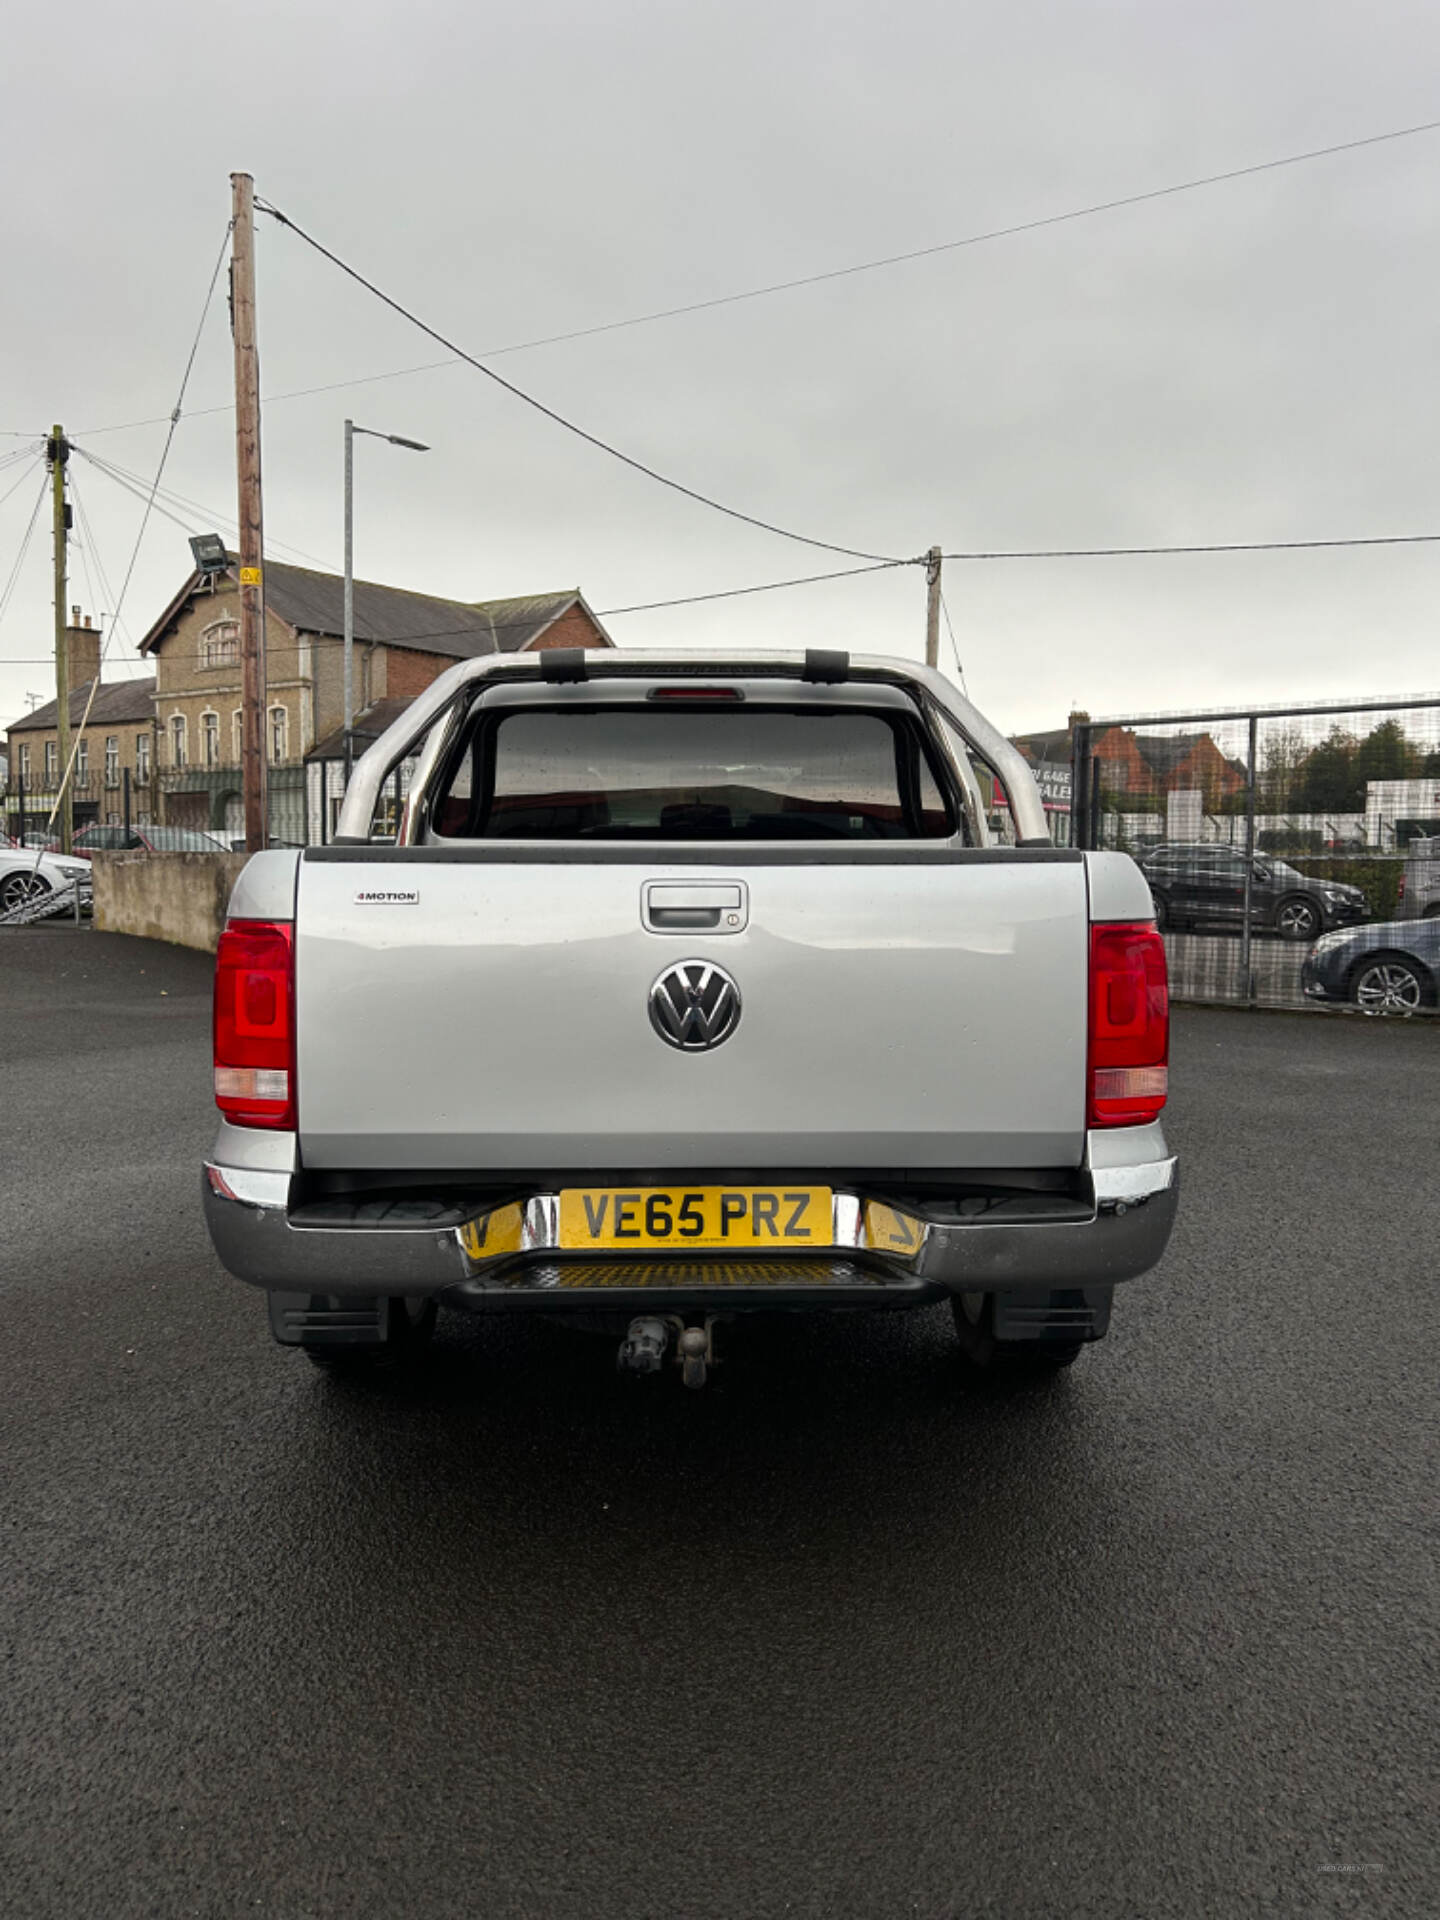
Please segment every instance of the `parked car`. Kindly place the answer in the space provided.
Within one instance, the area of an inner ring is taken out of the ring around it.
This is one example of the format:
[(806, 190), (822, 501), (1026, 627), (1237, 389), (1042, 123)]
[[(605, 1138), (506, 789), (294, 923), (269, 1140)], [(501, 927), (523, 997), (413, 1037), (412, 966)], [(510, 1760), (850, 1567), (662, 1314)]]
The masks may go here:
[[(88, 861), (92, 853), (98, 851), (200, 852), (229, 851), (229, 843), (221, 836), (200, 830), (154, 825), (132, 826), (128, 831), (123, 826), (95, 824), (80, 830), (72, 838), (73, 855)], [(47, 844), (49, 850), (57, 851), (59, 842), (52, 839)]]
[(1369, 1014), (1405, 1016), (1437, 1007), (1437, 986), (1440, 982), (1440, 916), (1417, 921), (1376, 923), (1358, 929), (1332, 931), (1315, 942), (1302, 967), (1302, 991), (1311, 999), (1348, 1003)]
[[(325, 1367), (363, 1370), (397, 1360), (428, 1335), (437, 1309), (570, 1314), (613, 1327), (622, 1368), (705, 1380), (716, 1321), (749, 1312), (951, 1305), (962, 1364), (1002, 1379), (1053, 1372), (1107, 1331), (1113, 1290), (1161, 1258), (1177, 1206), (1177, 1166), (1161, 1131), (1169, 1031), (1165, 959), (1142, 874), (1126, 854), (1054, 848), (1033, 776), (1015, 749), (940, 674), (898, 659), (560, 651), (462, 661), (421, 694), (354, 770), (333, 844), (256, 853), (238, 878), (217, 956), (213, 1071), (221, 1125), (201, 1182), (209, 1233), (229, 1272), (268, 1293), (271, 1332)], [(371, 837), (379, 786), (429, 733), (398, 846)], [(984, 815), (982, 767), (1003, 781), (1019, 843), (995, 845)]]
[(1440, 840), (1432, 836), (1414, 840), (1410, 846), (1397, 887), (1397, 918), (1402, 920), (1440, 917)]
[(26, 902), (70, 884), (73, 877), (80, 877), (83, 886), (89, 886), (90, 866), (87, 860), (24, 848), (0, 848), (0, 913), (8, 913)]
[[(1158, 924), (1163, 928), (1183, 930), (1203, 924), (1238, 924), (1243, 920), (1246, 862), (1243, 850), (1201, 843), (1166, 843), (1141, 856), (1139, 863), (1150, 886)], [(1321, 931), (1363, 920), (1370, 910), (1365, 894), (1355, 886), (1312, 877), (1269, 855), (1254, 858), (1251, 882), (1251, 924), (1292, 941), (1313, 940)]]

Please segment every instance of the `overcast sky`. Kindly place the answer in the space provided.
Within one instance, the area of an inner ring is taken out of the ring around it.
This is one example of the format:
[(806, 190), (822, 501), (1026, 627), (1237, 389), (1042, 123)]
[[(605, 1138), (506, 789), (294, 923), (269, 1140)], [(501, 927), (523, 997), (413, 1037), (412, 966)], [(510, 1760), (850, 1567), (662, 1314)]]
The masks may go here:
[[(509, 8), (436, 0), (202, 10), (168, 0), (75, 1), (62, 21), (32, 7), (9, 15), (0, 99), (12, 184), (2, 209), (0, 429), (30, 435), (59, 420), (98, 455), (149, 476), (168, 414), (228, 216), (231, 169), (451, 336), (479, 352), (848, 264), (1440, 116), (1440, 10), (1424, 0), (1082, 0), (800, 5), (768, 0), (534, 0)], [(843, 546), (879, 552), (1307, 538), (1440, 531), (1440, 389), (1435, 378), (1440, 134), (1429, 134), (796, 291), (503, 357), (496, 369), (637, 457), (743, 510)], [(273, 556), (340, 566), (342, 419), (431, 442), (425, 457), (365, 441), (357, 449), (357, 573), (463, 599), (580, 586), (597, 610), (829, 570), (852, 563), (736, 524), (627, 472), (461, 366), (270, 404), (263, 416), (267, 531)], [(1440, 547), (1319, 554), (952, 563), (945, 584), (972, 695), (1007, 728), (1059, 724), (1073, 701), (1098, 712), (1435, 689)], [(263, 222), (258, 239), (262, 387), (268, 396), (418, 365), (439, 351), (289, 235)], [(609, 622), (620, 644), (834, 645), (915, 655), (923, 648), (924, 578), (912, 570)], [(207, 528), (235, 512), (230, 350), (222, 283), (210, 313), (166, 476)], [(48, 521), (40, 519), (0, 633), (0, 719), (52, 688)], [(97, 553), (74, 552), (72, 600), (109, 612), (135, 540), (141, 503), (76, 459)], [(152, 520), (123, 612), (133, 643), (189, 570), (185, 530)], [(40, 483), (39, 467), (0, 506), (0, 588), (11, 572)], [(139, 670), (121, 633), (106, 674)]]

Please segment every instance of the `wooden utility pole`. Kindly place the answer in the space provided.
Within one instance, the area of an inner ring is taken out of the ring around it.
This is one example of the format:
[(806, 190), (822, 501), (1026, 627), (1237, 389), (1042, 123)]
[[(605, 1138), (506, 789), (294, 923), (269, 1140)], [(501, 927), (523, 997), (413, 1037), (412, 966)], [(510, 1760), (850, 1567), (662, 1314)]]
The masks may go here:
[(941, 606), (941, 573), (942, 555), (940, 547), (934, 546), (928, 552), (926, 562), (927, 595), (926, 666), (934, 669), (938, 668), (939, 654), (939, 626)]
[(60, 789), (58, 822), (60, 852), (71, 854), (73, 813), (69, 769), (70, 748), (67, 613), (67, 508), (65, 494), (65, 468), (70, 451), (61, 426), (56, 424), (47, 448), (52, 477), (54, 592), (54, 625), (56, 672), (56, 719)]
[(232, 217), (231, 307), (235, 373), (242, 681), (242, 782), (247, 852), (263, 850), (267, 836), (265, 736), (266, 679), (264, 643), (263, 538), (258, 350), (256, 335), (253, 204), (253, 179), (247, 173), (232, 173)]

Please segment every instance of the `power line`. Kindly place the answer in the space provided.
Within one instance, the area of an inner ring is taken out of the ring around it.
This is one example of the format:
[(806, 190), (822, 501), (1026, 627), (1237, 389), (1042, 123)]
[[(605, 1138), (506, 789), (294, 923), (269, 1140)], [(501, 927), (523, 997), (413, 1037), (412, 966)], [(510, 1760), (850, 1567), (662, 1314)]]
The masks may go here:
[[(235, 528), (237, 524), (233, 515), (228, 515), (166, 487), (156, 489), (155, 510), (190, 534), (201, 529), (193, 516), (197, 515), (210, 527)], [(129, 469), (95, 454), (73, 440), (71, 444), (87, 461), (121, 486), (143, 498), (150, 483)], [(329, 572), (337, 571), (328, 561), (267, 534), (267, 549), (297, 555)], [(162, 502), (168, 502), (182, 509), (190, 509), (192, 517), (187, 519), (177, 512), (167, 512)]]
[[(185, 495), (172, 488), (162, 487), (158, 491), (158, 498), (200, 515), (211, 526), (238, 527), (234, 515), (225, 513)], [(117, 462), (95, 455), (82, 447), (76, 447), (85, 457), (113, 478), (142, 488), (148, 485), (144, 478)], [(267, 548), (274, 548), (283, 553), (295, 554), (327, 571), (336, 571), (331, 562), (272, 536), (267, 535)]]
[(25, 559), (48, 483), (48, 476), (42, 472), (40, 486), (14, 563), (4, 589), (0, 593), (0, 620), (4, 617)]
[[(169, 426), (115, 606), (110, 630), (102, 637), (99, 660), (65, 768), (61, 772), (59, 784), (45, 830), (47, 839), (52, 833), (89, 721), (102, 676), (105, 659), (113, 633), (121, 626), (124, 605), (154, 505), (154, 494), (159, 488), (182, 411), (183, 402), (228, 245), (232, 223), (228, 223), (206, 291), (195, 333), (187, 356)], [(35, 872), (42, 856), (37, 850)], [(57, 447), (57, 460), (64, 449)]]
[[(1130, 557), (1247, 552), (1297, 551), (1440, 543), (1440, 533), (1323, 540), (1070, 549), (1050, 549), (950, 552), (941, 557), (954, 561), (999, 561), (1019, 559)], [(893, 570), (913, 563), (890, 560), (860, 567), (647, 603), (597, 610), (600, 619), (746, 596)], [(426, 630), (372, 640), (357, 635), (361, 644), (403, 645), (475, 631), (472, 625)], [(266, 657), (276, 659), (310, 652), (309, 644), (301, 648), (268, 648)], [(0, 665), (47, 664), (48, 657), (0, 657)], [(963, 669), (947, 604), (942, 591), (942, 604), (963, 683)], [(496, 634), (532, 624), (528, 621), (489, 623)], [(317, 636), (317, 646), (340, 646), (339, 637)]]
[(0, 505), (2, 505), (14, 494), (30, 475), (38, 458), (38, 454), (32, 454), (29, 463), (4, 495), (0, 495)]
[(963, 665), (953, 624), (942, 587), (940, 593), (940, 602), (950, 641), (961, 690), (968, 696), (968, 690), (966, 686)]
[[(662, 601), (596, 611), (597, 619), (734, 598), (895, 570), (908, 562), (886, 562), (846, 570), (734, 588)], [(370, 640), (357, 632), (357, 644), (402, 646), (476, 631), (473, 624), (462, 627), (428, 630)], [(337, 648), (343, 644), (338, 636), (316, 636), (313, 642), (293, 648), (267, 647), (267, 660), (308, 655), (312, 647)], [(533, 619), (484, 623), (495, 635), (533, 626)], [(43, 664), (43, 660), (21, 659), (0, 659), (0, 665)]]
[[(441, 360), (320, 385), (262, 396), (262, 405), (273, 405), (277, 402), (327, 393), (463, 364), (464, 360), (454, 355)], [(151, 416), (147, 418), (85, 430), (86, 438), (163, 423), (169, 416)], [(204, 408), (193, 409), (185, 416), (190, 419), (234, 411), (234, 402), (227, 402)], [(542, 343), (532, 342), (494, 350), (480, 357), (488, 358), (523, 350), (524, 345), (537, 345)]]
[[(957, 239), (812, 274), (582, 328), (507, 344), (485, 351), (476, 357), (486, 360), (650, 324), (744, 302), (968, 248), (1196, 190), (1408, 138), (1440, 129), (1440, 121), (1432, 121), (1284, 156), (961, 237)], [(264, 404), (325, 393), (468, 363), (471, 357), (457, 352), (451, 358), (268, 396)], [(162, 423), (166, 416), (155, 417), (88, 430), (88, 437)], [(195, 410), (193, 417), (234, 410), (230, 404)]]
[(957, 561), (991, 561), (1109, 557), (1124, 557), (1251, 552), (1292, 551), (1440, 543), (1440, 533), (1422, 534), (1307, 540), (1059, 549), (968, 551), (944, 553), (942, 559)]
[[(75, 499), (77, 515), (85, 538), (81, 554), (88, 553), (93, 560), (101, 591), (107, 603), (113, 605), (116, 598), (78, 482), (78, 474), (72, 469), (70, 485)], [(134, 645), (133, 635), (123, 621), (123, 615), (117, 610), (112, 616), (112, 630), (123, 629), (130, 644)]]
[(268, 202), (257, 198), (256, 206), (290, 230), (376, 298), (508, 393), (577, 437), (661, 485), (726, 516), (797, 543), (867, 561), (906, 564), (891, 557), (815, 539), (728, 506), (658, 471), (595, 435), (498, 374), (389, 295)]
[(871, 565), (822, 574), (688, 596), (662, 601), (603, 610), (597, 613), (597, 618), (611, 618), (626, 614), (670, 608), (751, 595), (793, 587), (871, 574), (913, 564), (907, 561), (885, 561)]

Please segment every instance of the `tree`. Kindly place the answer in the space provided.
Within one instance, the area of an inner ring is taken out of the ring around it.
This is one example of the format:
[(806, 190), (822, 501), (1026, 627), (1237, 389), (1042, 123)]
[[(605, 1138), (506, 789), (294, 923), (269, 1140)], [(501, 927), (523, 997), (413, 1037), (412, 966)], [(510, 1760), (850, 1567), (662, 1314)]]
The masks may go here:
[(1356, 776), (1362, 783), (1374, 780), (1396, 780), (1412, 777), (1418, 769), (1419, 755), (1398, 720), (1390, 719), (1379, 723), (1359, 746), (1355, 759)]
[(1281, 727), (1267, 728), (1261, 733), (1259, 748), (1259, 772), (1257, 784), (1257, 811), (1266, 814), (1283, 814), (1295, 807), (1310, 749), (1300, 728), (1292, 724)]
[(1333, 725), (1328, 736), (1308, 752), (1297, 782), (1296, 811), (1320, 813), (1350, 812), (1364, 810), (1364, 781), (1357, 776), (1356, 759), (1359, 744), (1354, 736), (1337, 726)]

